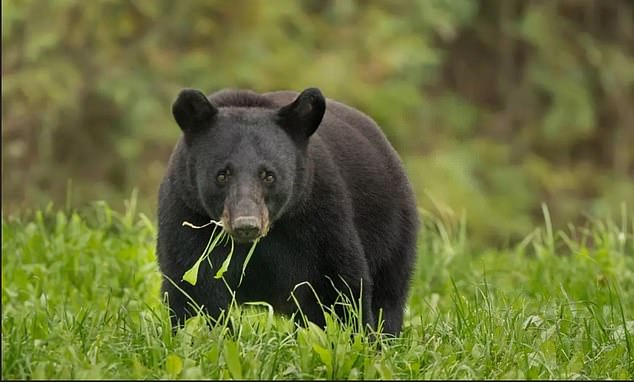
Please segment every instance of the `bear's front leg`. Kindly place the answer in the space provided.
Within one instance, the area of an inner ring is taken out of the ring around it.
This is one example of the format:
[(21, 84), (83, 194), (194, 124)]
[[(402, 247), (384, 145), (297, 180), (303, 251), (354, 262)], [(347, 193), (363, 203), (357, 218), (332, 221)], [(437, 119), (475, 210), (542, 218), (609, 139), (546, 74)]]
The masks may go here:
[(170, 311), (170, 319), (173, 328), (182, 327), (187, 319), (200, 313), (206, 314), (214, 321), (218, 319), (222, 312), (227, 310), (231, 302), (232, 294), (222, 280), (217, 280), (210, 276), (212, 270), (207, 266), (201, 264), (199, 271), (198, 280), (195, 286), (179, 278), (170, 278), (166, 275), (163, 276), (162, 293), (167, 299), (168, 306)]
[[(372, 307), (372, 283), (368, 275), (359, 269), (355, 272), (347, 270), (341, 272), (332, 279), (332, 285), (337, 293), (341, 293), (343, 295), (338, 297), (340, 301), (346, 305), (349, 304), (352, 309), (362, 317), (355, 317), (361, 320), (366, 330), (369, 328), (376, 330), (376, 319)], [(344, 305), (338, 304), (335, 307), (335, 311), (338, 316), (343, 318), (345, 323), (348, 319), (350, 312), (345, 311)]]
[(298, 284), (292, 293), (299, 310), (295, 319), (298, 324), (304, 325), (306, 320), (324, 328), (326, 324), (324, 313), (331, 311), (346, 325), (352, 325), (356, 328), (359, 318), (366, 329), (376, 329), (376, 320), (371, 307), (371, 298), (369, 290), (367, 290), (369, 282), (362, 279), (356, 282), (328, 275), (315, 282)]
[(310, 286), (303, 285), (295, 291), (302, 311), (308, 320), (323, 327), (325, 323), (323, 313), (324, 308), (334, 309), (334, 313), (346, 324), (355, 324), (360, 320), (366, 328), (376, 329), (376, 318), (372, 308), (372, 298), (373, 284), (368, 269), (367, 263), (359, 246), (332, 246), (333, 240), (329, 249), (317, 255), (322, 260), (317, 262), (316, 269), (318, 273), (312, 276)]
[[(184, 274), (191, 269), (203, 254), (213, 232), (213, 226), (204, 226), (209, 223), (210, 218), (196, 213), (188, 208), (181, 200), (168, 192), (170, 189), (168, 184), (163, 184), (160, 203), (157, 248), (157, 254), (159, 265), (163, 278), (161, 291), (163, 296), (166, 295), (173, 328), (184, 324), (185, 320), (201, 311), (216, 319), (224, 309), (228, 307), (231, 301), (231, 294), (223, 280), (213, 278), (223, 259), (222, 253), (226, 252), (226, 248), (217, 248), (209, 255), (209, 259), (201, 261), (195, 286), (183, 279)], [(213, 261), (214, 269), (209, 265)], [(202, 228), (192, 228), (191, 225)]]
[(182, 327), (187, 319), (188, 318), (196, 314), (196, 301), (188, 299), (187, 295), (191, 296), (193, 292), (190, 287), (164, 274), (161, 289), (161, 294), (169, 309), (170, 320), (172, 328)]

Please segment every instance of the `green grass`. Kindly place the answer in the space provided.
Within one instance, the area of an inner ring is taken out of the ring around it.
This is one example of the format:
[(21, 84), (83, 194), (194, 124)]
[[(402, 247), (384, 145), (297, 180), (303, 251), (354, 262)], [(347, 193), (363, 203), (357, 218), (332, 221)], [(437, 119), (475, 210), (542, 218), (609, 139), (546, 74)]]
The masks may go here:
[(120, 214), (101, 204), (80, 213), (58, 211), (51, 208), (21, 217), (2, 217), (2, 379), (68, 378), (73, 379), (155, 379), (159, 378), (258, 379), (492, 379), (503, 378), (558, 379), (595, 378), (632, 379), (634, 373), (634, 220), (624, 212), (616, 221), (596, 220), (583, 227), (569, 227), (564, 232), (553, 229), (548, 218), (518, 246), (504, 250), (471, 251), (464, 220), (452, 218), (451, 214), (423, 212), (419, 259), (401, 338), (377, 342), (328, 316), (327, 331), (313, 326), (298, 329), (291, 319), (278, 316), (265, 306), (234, 306), (215, 326), (206, 325), (203, 317), (192, 318), (184, 329), (172, 334), (166, 310), (159, 299), (160, 277), (155, 258), (155, 224), (135, 211), (133, 205)]

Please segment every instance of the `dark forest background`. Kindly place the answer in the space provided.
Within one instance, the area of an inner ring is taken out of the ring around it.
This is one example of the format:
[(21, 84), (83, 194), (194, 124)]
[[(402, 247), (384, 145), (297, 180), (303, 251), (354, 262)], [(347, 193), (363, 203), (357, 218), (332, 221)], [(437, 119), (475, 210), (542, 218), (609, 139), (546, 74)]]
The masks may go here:
[(194, 87), (209, 93), (227, 87), (266, 91), (319, 86), (325, 95), (357, 107), (376, 119), (401, 155), (415, 185), (420, 206), (455, 220), (464, 216), (475, 241), (491, 244), (515, 243), (544, 221), (542, 203), (546, 204), (555, 226), (582, 222), (590, 216), (620, 216), (624, 205), (631, 213), (634, 200), (634, 0), (508, 0), (328, 1), (320, 0), (284, 1), (60, 0), (2, 1), (2, 210), (4, 215), (36, 209), (50, 202), (77, 207), (102, 199), (118, 207), (137, 189), (140, 210), (154, 217), (157, 190), (170, 152), (180, 132), (170, 113), (171, 102), (182, 87)]

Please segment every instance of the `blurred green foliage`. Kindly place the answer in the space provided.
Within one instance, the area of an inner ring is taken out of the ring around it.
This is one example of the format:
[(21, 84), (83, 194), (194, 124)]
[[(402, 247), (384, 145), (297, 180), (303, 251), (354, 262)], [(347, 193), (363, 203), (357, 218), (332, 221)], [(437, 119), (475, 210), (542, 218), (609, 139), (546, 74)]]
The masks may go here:
[(634, 206), (634, 5), (631, 1), (437, 0), (396, 1), (378, 0), (224, 1), (111, 0), (18, 0), (2, 2), (2, 214), (27, 207), (35, 209), (48, 201), (76, 204), (102, 198), (115, 205), (137, 187), (142, 211), (154, 212), (158, 184), (179, 131), (170, 114), (171, 102), (182, 87), (195, 87), (210, 93), (224, 87), (249, 88), (258, 91), (318, 87), (330, 97), (355, 106), (376, 119), (403, 158), (414, 183), (421, 206), (464, 212), (475, 238), (488, 243), (514, 241), (543, 218), (541, 204), (547, 203), (555, 225), (580, 220), (587, 214), (616, 214), (623, 203)]

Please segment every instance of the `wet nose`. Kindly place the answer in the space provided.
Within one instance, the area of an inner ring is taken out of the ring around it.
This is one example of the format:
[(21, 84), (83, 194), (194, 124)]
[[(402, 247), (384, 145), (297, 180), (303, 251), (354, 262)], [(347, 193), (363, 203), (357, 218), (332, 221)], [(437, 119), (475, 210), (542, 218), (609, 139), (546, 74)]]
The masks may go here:
[(234, 221), (232, 225), (234, 235), (238, 240), (243, 241), (250, 241), (255, 239), (259, 235), (260, 229), (260, 221), (257, 217), (253, 216), (246, 216), (242, 217), (237, 217)]

